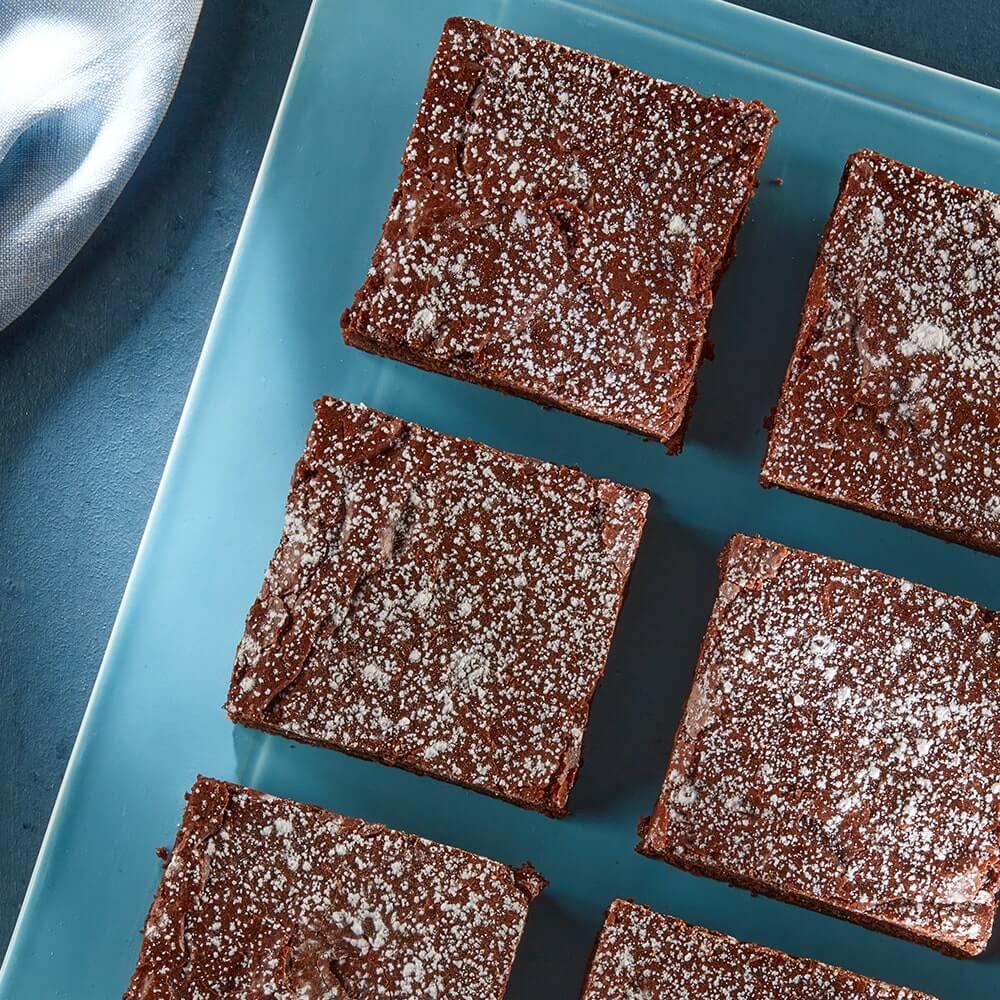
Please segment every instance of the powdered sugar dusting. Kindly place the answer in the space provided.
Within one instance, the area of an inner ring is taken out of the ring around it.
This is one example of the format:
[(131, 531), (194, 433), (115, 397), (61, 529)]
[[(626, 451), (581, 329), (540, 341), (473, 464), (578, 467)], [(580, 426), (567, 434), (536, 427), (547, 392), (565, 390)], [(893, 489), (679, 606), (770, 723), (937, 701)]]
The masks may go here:
[(951, 334), (945, 328), (927, 320), (921, 320), (912, 327), (906, 339), (901, 341), (898, 346), (899, 352), (907, 357), (922, 353), (946, 353), (953, 344)]
[(408, 424), (365, 407), (328, 398), (317, 402), (317, 416), (291, 486), (284, 532), (239, 646), (227, 708), (233, 720), (434, 775), (547, 811), (562, 814), (575, 776), (591, 699), (604, 667), (624, 590), (645, 521), (647, 494), (569, 469), (515, 456)]
[[(887, 932), (914, 936), (954, 953), (977, 954), (989, 939), (1000, 882), (1000, 798), (992, 787), (1000, 770), (1000, 661), (980, 636), (998, 631), (994, 615), (967, 601), (865, 569), (763, 540), (736, 536), (724, 555), (720, 592), (699, 661), (694, 689), (675, 743), (662, 795), (644, 834), (643, 849), (684, 866), (806, 903), (821, 903), (849, 919), (872, 922)], [(775, 570), (748, 583), (765, 563)], [(761, 548), (775, 554), (769, 562), (761, 559)]]
[(599, 939), (582, 1000), (656, 1000), (679, 997), (707, 1000), (904, 1000), (933, 1000), (924, 994), (873, 980), (829, 965), (792, 956), (685, 923), (624, 900), (613, 901)]
[(463, 18), (447, 21), (403, 161), (403, 170), (368, 278), (341, 322), (348, 343), (631, 428), (679, 449), (689, 400), (705, 344), (713, 287), (728, 259), (732, 238), (752, 192), (775, 117), (763, 104), (702, 97), (695, 92), (554, 44)]
[(267, 997), (276, 1000), (374, 1000), (412, 996), (444, 1000), (457, 996), (502, 999), (529, 905), (545, 883), (531, 868), (517, 869), (410, 835), (201, 777), (192, 791), (177, 841), (148, 918), (139, 961), (125, 1000), (153, 997)]
[(841, 192), (826, 232), (809, 291), (798, 342), (775, 415), (762, 480), (840, 502), (992, 551), (1000, 551), (1000, 467), (1000, 195), (960, 186), (864, 150), (850, 158)]

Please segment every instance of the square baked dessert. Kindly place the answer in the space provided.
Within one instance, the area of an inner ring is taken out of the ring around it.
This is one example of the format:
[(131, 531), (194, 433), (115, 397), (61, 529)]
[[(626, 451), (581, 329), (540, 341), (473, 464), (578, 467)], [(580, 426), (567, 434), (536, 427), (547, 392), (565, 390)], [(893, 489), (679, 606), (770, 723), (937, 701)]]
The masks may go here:
[(734, 236), (748, 205), (776, 117), (763, 103), (709, 97), (563, 46), (464, 18), (446, 22), (402, 162), (403, 168), (367, 278), (340, 322), (346, 342), (353, 346), (613, 424), (661, 441), (674, 453), (680, 449), (700, 363), (708, 347), (707, 326), (715, 287), (733, 252)]
[(990, 937), (1000, 883), (1000, 621), (995, 614), (968, 601), (870, 570), (761, 539), (736, 535), (722, 554), (720, 585), (662, 791), (652, 816), (640, 825), (641, 851), (691, 871), (812, 908), (961, 957), (981, 953)]
[(873, 980), (839, 968), (748, 943), (655, 912), (642, 906), (621, 899), (613, 901), (596, 945), (582, 1000), (635, 1000), (639, 998), (686, 998), (702, 1000), (934, 1000), (925, 994)]
[(317, 402), (315, 420), (293, 476), (282, 535), (239, 645), (226, 710), (237, 723), (441, 778), (552, 815), (564, 815), (578, 768), (591, 699), (605, 667), (620, 607), (645, 521), (648, 494), (571, 469), (498, 451), (481, 444), (447, 436), (360, 405), (325, 397)]
[(1000, 195), (956, 184), (866, 150), (849, 157), (837, 202), (825, 231), (803, 311), (797, 342), (774, 415), (760, 481), (859, 510), (992, 553), (1000, 553), (1000, 264)]
[(546, 883), (529, 865), (518, 869), (412, 835), (200, 776), (191, 792), (175, 842), (146, 921), (141, 952), (125, 1000), (169, 998), (353, 1000), (404, 997), (502, 999), (530, 904)]

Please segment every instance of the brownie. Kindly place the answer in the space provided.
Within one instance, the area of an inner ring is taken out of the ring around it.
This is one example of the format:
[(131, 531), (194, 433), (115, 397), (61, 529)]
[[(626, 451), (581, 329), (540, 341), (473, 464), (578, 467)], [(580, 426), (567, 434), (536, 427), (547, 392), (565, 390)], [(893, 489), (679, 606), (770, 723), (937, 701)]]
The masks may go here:
[(1000, 195), (952, 183), (865, 149), (849, 157), (834, 210), (827, 225), (805, 303), (798, 338), (775, 413), (760, 481), (853, 508), (995, 554), (1000, 548)]
[(695, 998), (699, 1000), (934, 1000), (925, 994), (873, 980), (839, 968), (751, 944), (655, 912), (643, 906), (618, 899), (610, 907), (594, 953), (582, 1000), (634, 1000), (638, 998)]
[(591, 699), (603, 673), (625, 588), (645, 520), (648, 494), (567, 468), (494, 450), (478, 443), (446, 436), (366, 407), (326, 397), (317, 402), (315, 421), (293, 476), (283, 532), (238, 649), (226, 710), (235, 722), (445, 779), (553, 815), (564, 815), (577, 771)]
[(415, 836), (200, 776), (188, 796), (188, 805), (146, 922), (140, 957), (124, 1000), (212, 997), (216, 1000), (274, 997), (349, 1000), (405, 997), (502, 999), (529, 905), (546, 883), (529, 865), (517, 869)]
[(776, 117), (764, 104), (709, 97), (559, 45), (461, 17), (447, 20), (402, 162), (402, 171), (367, 278), (341, 321), (345, 341), (363, 349), (597, 419), (662, 441), (673, 453), (680, 450), (700, 362), (707, 351), (707, 325), (716, 285), (730, 257)]
[(736, 535), (722, 554), (720, 585), (662, 791), (652, 817), (640, 824), (641, 851), (693, 871), (837, 916), (962, 957), (982, 952), (991, 933), (1000, 882), (1000, 626), (995, 614), (968, 601), (868, 569), (757, 538)]

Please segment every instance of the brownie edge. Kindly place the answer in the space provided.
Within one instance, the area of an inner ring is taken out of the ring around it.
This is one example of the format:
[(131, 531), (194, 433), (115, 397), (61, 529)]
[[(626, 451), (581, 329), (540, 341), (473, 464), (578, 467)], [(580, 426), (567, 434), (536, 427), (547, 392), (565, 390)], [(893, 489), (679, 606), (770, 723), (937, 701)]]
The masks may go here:
[(640, 852), (693, 872), (845, 919), (963, 958), (982, 953), (990, 939), (1000, 885), (1000, 663), (995, 652), (1000, 635), (996, 613), (972, 603), (902, 579), (764, 539), (736, 535), (721, 555), (720, 585), (660, 795), (651, 817), (640, 824)]
[(770, 423), (768, 446), (759, 477), (765, 487), (777, 486), (994, 554), (1000, 554), (1000, 285), (1000, 195), (955, 183), (866, 149), (848, 157), (835, 206), (825, 227), (803, 307), (798, 334)]
[(701, 1000), (935, 1000), (926, 994), (878, 981), (814, 960), (796, 957), (759, 945), (745, 943), (721, 933), (702, 928), (619, 898), (612, 903), (599, 936), (581, 1000), (629, 1000), (636, 997), (697, 997)]
[(290, 486), (283, 530), (238, 648), (225, 709), (234, 722), (455, 783), (556, 817), (563, 816), (580, 766), (591, 703), (604, 672), (626, 587), (644, 527), (649, 497), (644, 491), (437, 432), (359, 404), (324, 397), (315, 405), (315, 418)]
[(346, 344), (658, 439), (672, 454), (680, 450), (694, 395), (698, 367), (709, 352), (708, 327), (715, 289), (733, 253), (735, 236), (753, 192), (776, 116), (761, 102), (707, 97), (583, 52), (469, 19), (451, 18), (444, 27), (402, 161), (402, 170), (367, 277), (340, 321)]
[(503, 998), (529, 905), (547, 883), (528, 865), (516, 869), (455, 848), (222, 781), (199, 777), (190, 793), (177, 836), (146, 921), (140, 957), (124, 1000), (201, 996), (225, 1000), (244, 1000), (248, 997), (385, 998), (401, 996)]

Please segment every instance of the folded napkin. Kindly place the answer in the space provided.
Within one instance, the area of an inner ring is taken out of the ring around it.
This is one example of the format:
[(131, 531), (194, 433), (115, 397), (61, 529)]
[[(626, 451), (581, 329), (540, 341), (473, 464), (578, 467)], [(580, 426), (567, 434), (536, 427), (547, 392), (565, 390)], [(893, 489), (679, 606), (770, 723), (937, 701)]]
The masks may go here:
[(201, 8), (201, 0), (0, 0), (0, 329), (8, 325), (52, 283), (100, 223), (142, 157), (172, 98)]

